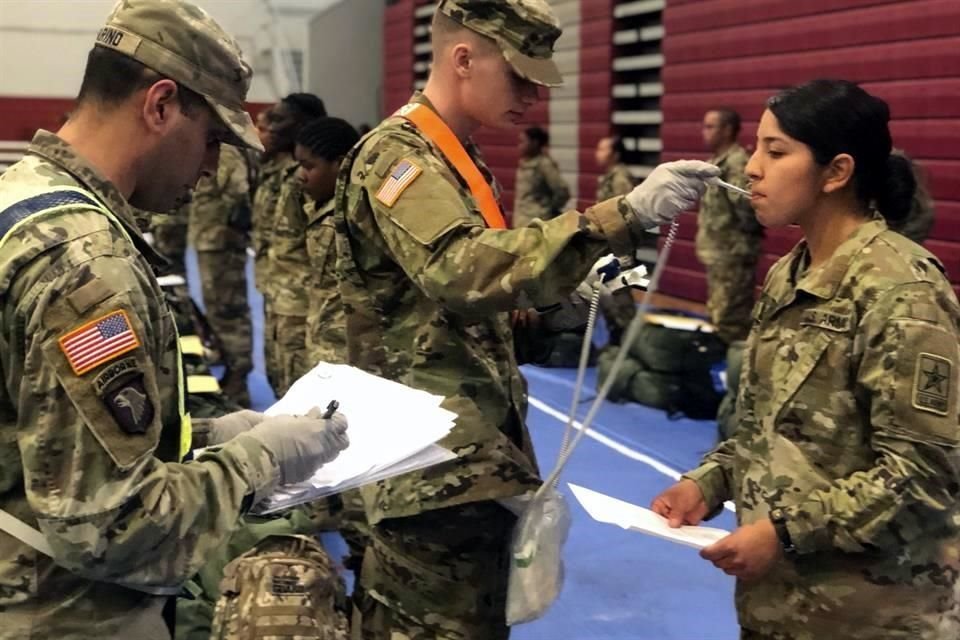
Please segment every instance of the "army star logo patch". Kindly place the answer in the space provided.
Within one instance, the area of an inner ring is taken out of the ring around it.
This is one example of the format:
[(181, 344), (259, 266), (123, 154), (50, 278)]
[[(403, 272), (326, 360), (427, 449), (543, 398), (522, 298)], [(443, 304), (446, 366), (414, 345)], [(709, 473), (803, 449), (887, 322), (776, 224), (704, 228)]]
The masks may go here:
[(388, 207), (392, 207), (405, 190), (411, 185), (422, 172), (421, 168), (411, 161), (404, 159), (396, 165), (391, 173), (382, 184), (377, 192), (376, 197), (379, 201)]
[(74, 372), (78, 376), (140, 346), (139, 341), (129, 322), (126, 312), (122, 310), (116, 310), (83, 325), (60, 337), (58, 341), (61, 349)]
[(944, 416), (948, 415), (951, 391), (950, 387), (952, 362), (948, 359), (928, 353), (920, 353), (916, 365), (912, 404), (916, 409), (933, 413)]

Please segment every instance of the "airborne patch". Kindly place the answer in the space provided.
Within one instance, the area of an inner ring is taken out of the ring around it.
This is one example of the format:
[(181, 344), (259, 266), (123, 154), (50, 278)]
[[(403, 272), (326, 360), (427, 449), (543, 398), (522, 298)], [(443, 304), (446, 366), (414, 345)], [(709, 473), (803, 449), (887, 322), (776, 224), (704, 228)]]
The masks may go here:
[(943, 416), (948, 415), (950, 404), (952, 362), (948, 359), (940, 356), (927, 353), (920, 353), (917, 360), (912, 397), (912, 403), (914, 408)]
[(375, 198), (388, 207), (392, 207), (400, 196), (417, 178), (422, 173), (422, 169), (416, 164), (410, 160), (404, 159), (396, 165), (391, 173), (382, 184), (378, 190)]
[(147, 393), (142, 374), (139, 369), (135, 358), (128, 357), (111, 364), (98, 374), (93, 383), (95, 392), (99, 395), (109, 411), (124, 432), (132, 435), (145, 433), (154, 418), (154, 406)]
[(138, 374), (129, 378), (112, 390), (108, 391), (103, 398), (108, 409), (122, 430), (129, 435), (145, 434), (154, 417), (154, 408), (146, 390), (142, 375)]

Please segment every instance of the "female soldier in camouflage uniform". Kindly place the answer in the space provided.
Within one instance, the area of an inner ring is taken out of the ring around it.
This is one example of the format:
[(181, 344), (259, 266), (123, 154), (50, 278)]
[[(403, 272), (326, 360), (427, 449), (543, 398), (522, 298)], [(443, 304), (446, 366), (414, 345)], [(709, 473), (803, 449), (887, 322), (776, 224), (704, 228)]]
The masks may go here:
[(657, 498), (652, 507), (674, 525), (693, 524), (718, 511), (727, 498), (736, 501), (740, 528), (700, 554), (738, 580), (736, 601), (744, 638), (813, 639), (954, 639), (960, 636), (960, 536), (958, 532), (958, 362), (960, 358), (960, 307), (938, 259), (888, 226), (908, 215), (915, 184), (907, 161), (891, 152), (888, 105), (849, 82), (816, 81), (786, 90), (770, 100), (759, 126), (757, 150), (747, 166), (757, 218), (768, 228), (798, 224), (805, 239), (770, 270), (758, 305), (743, 364), (739, 402), (741, 422), (734, 436), (705, 457), (703, 464)]

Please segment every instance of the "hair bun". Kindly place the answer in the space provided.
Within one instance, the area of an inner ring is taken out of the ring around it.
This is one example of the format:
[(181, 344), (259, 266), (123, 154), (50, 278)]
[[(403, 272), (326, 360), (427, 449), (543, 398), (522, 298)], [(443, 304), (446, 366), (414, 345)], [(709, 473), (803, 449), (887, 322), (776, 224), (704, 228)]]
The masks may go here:
[(901, 223), (910, 215), (917, 183), (912, 161), (901, 153), (894, 153), (887, 157), (886, 166), (886, 176), (879, 186), (875, 195), (877, 208), (887, 221), (893, 224)]

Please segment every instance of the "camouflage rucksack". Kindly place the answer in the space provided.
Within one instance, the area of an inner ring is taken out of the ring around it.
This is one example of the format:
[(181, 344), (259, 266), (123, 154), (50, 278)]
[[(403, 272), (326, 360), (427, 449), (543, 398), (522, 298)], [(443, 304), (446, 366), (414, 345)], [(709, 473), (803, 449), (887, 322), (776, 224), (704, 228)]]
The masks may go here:
[(254, 548), (233, 560), (226, 566), (221, 584), (221, 595), (215, 608), (211, 640), (345, 640), (349, 636), (344, 604), (337, 596), (343, 592), (342, 584), (327, 554), (317, 541), (307, 536), (293, 535), (272, 535), (259, 542)]

